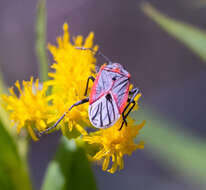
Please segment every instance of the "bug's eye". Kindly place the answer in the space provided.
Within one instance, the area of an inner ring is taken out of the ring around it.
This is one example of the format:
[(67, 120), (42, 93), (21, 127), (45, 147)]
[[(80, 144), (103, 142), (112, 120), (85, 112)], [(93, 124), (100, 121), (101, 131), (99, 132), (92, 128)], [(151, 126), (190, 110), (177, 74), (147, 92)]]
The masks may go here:
[(113, 77), (112, 80), (115, 81), (116, 81), (116, 77)]

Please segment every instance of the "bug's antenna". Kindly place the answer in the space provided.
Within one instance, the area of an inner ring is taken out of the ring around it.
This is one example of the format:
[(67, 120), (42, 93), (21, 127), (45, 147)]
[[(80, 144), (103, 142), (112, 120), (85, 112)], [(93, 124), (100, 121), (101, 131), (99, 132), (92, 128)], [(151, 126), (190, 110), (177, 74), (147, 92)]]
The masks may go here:
[(94, 53), (96, 54), (94, 55), (98, 55), (105, 59), (108, 63), (109, 64), (111, 64), (113, 62), (99, 50), (95, 51), (91, 48), (78, 47), (74, 47), (77, 49), (82, 50), (89, 50), (93, 52)]

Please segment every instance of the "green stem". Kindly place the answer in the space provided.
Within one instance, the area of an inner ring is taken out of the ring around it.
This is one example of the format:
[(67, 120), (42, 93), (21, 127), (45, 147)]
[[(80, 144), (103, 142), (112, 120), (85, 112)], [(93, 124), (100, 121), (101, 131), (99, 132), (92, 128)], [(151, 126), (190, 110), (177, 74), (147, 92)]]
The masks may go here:
[(42, 81), (46, 81), (48, 78), (48, 61), (46, 49), (46, 23), (47, 17), (46, 4), (46, 0), (39, 0), (37, 7), (37, 13), (35, 29), (36, 29), (36, 53), (38, 60), (39, 66), (39, 70), (40, 80)]

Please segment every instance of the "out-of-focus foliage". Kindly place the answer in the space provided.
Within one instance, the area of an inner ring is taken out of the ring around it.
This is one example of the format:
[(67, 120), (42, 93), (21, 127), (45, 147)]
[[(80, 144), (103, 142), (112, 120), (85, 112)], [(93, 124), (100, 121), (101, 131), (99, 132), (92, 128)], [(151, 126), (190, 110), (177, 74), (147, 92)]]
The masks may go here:
[[(3, 110), (2, 106), (0, 106), (0, 117), (3, 124), (3, 125), (8, 126), (10, 123), (8, 119), (8, 115), (4, 109)], [(7, 92), (8, 92), (6, 87), (5, 86), (2, 73), (0, 71), (0, 94), (7, 94)]]
[(185, 46), (192, 50), (196, 55), (206, 62), (206, 32), (200, 29), (189, 24), (187, 24), (181, 21), (178, 21), (167, 16), (160, 12), (151, 5), (152, 4), (147, 3), (143, 3), (142, 5), (142, 9), (146, 15), (150, 18), (169, 34), (174, 37), (178, 40), (182, 42)]
[(181, 129), (182, 127), (175, 123), (168, 120), (164, 118), (160, 115), (154, 113), (150, 108), (146, 108), (146, 109), (135, 112), (133, 116), (138, 119), (147, 118), (147, 123), (148, 127), (143, 128), (141, 136), (146, 142), (146, 150), (149, 150), (152, 154), (156, 155), (156, 158), (160, 159), (171, 169), (172, 169), (181, 175), (189, 177), (193, 183), (201, 184), (202, 186), (206, 187), (206, 177), (205, 173), (206, 169), (205, 161), (206, 155), (206, 142), (197, 138), (196, 138), (187, 132)]
[(23, 161), (18, 152), (17, 145), (14, 141), (14, 140), (10, 135), (6, 129), (8, 126), (4, 126), (1, 120), (0, 122), (0, 185), (1, 189), (7, 190), (19, 190), (26, 189), (30, 190), (31, 189), (31, 185), (27, 171), (26, 164), (27, 163), (23, 163)]
[(77, 146), (74, 140), (69, 140), (64, 137), (61, 139), (61, 143), (56, 156), (55, 160), (50, 163), (48, 167), (42, 190), (65, 190), (69, 189), (73, 190), (77, 189), (92, 190), (96, 190), (97, 188), (95, 183), (94, 176), (89, 163), (83, 149)]
[(206, 0), (189, 0), (189, 3), (188, 0), (184, 0), (182, 1), (186, 4), (190, 3), (188, 4), (191, 4), (192, 7), (197, 8), (201, 8), (206, 6)]
[(2, 73), (0, 70), (0, 94), (5, 93), (7, 93), (7, 88), (5, 86)]
[[(141, 118), (148, 118), (148, 125), (149, 127), (144, 129), (143, 137), (145, 138), (148, 143), (148, 149), (152, 152), (158, 155), (158, 158), (160, 158), (167, 164), (176, 171), (184, 176), (188, 176), (194, 183), (200, 184), (204, 187), (206, 187), (206, 177), (205, 173), (206, 169), (205, 165), (206, 151), (206, 142), (198, 139), (189, 134), (183, 130), (182, 130), (180, 126), (167, 120), (162, 117), (155, 114), (148, 109), (141, 113), (136, 113), (136, 117)], [(156, 9), (149, 3), (143, 3), (142, 8), (143, 12), (163, 29), (169, 34), (181, 42), (206, 63), (206, 32), (198, 28), (180, 21), (171, 18), (163, 14)]]
[(46, 24), (47, 16), (46, 18), (47, 13), (46, 8), (46, 0), (39, 0), (37, 7), (36, 28), (35, 26), (36, 32), (36, 54), (38, 59), (39, 67), (39, 73), (41, 81), (44, 81), (48, 79), (48, 61), (46, 49)]

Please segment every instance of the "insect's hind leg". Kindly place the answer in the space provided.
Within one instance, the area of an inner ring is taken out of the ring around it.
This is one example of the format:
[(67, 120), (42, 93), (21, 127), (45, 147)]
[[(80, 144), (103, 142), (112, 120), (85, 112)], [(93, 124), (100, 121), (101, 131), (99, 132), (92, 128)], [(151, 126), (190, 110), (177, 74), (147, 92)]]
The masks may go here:
[(133, 88), (130, 92), (129, 90), (129, 95), (133, 95), (131, 99), (131, 100), (135, 100), (134, 99), (137, 95), (138, 94), (140, 93), (140, 89), (136, 88)]
[(52, 127), (48, 128), (44, 131), (37, 134), (38, 136), (39, 137), (40, 137), (51, 130), (55, 128), (66, 115), (68, 112), (69, 111), (74, 107), (85, 103), (89, 101), (89, 97), (86, 98), (81, 100), (72, 105), (69, 109), (65, 112), (64, 113)]
[(95, 79), (93, 76), (89, 76), (91, 77), (88, 77), (86, 85), (86, 89), (85, 90), (84, 96), (87, 96), (88, 86), (89, 86), (89, 82), (91, 79), (94, 83)]
[[(128, 109), (129, 105), (134, 104), (132, 106), (126, 114), (125, 116), (123, 111), (123, 114), (122, 112), (123, 121), (120, 128), (118, 129), (121, 130), (124, 124), (125, 123), (127, 127), (127, 121), (126, 120), (128, 116), (133, 109), (136, 104), (136, 103), (133, 99), (133, 101), (128, 103), (127, 107)], [(125, 109), (124, 111), (126, 111)]]
[[(129, 92), (130, 93), (128, 94), (133, 96), (130, 98), (128, 98), (128, 103), (123, 112), (122, 111), (122, 115), (123, 121), (119, 130), (121, 130), (124, 124), (125, 123), (127, 127), (127, 122), (126, 120), (128, 116), (133, 109), (136, 104), (135, 100), (134, 99), (140, 92), (141, 91), (137, 88), (135, 88), (133, 89)], [(127, 112), (125, 116), (125, 113), (126, 111), (131, 104), (133, 104), (130, 108), (128, 112)]]

